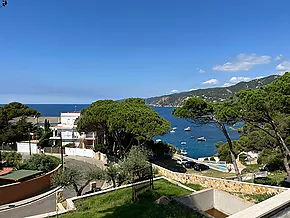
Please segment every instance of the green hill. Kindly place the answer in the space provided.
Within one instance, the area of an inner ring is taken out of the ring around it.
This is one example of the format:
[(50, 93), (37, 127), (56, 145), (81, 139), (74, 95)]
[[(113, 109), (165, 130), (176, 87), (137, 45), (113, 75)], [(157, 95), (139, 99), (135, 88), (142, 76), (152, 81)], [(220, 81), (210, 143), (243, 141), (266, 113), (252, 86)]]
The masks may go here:
[(280, 76), (276, 75), (272, 75), (263, 78), (257, 79), (252, 80), (248, 82), (241, 82), (237, 84), (227, 87), (220, 87), (203, 89), (199, 89), (192, 91), (184, 92), (173, 94), (155, 97), (153, 97), (146, 99), (146, 104), (150, 105), (159, 106), (180, 106), (187, 98), (192, 97), (200, 97), (208, 101), (212, 101), (216, 102), (223, 101), (241, 90), (252, 88), (250, 89), (256, 89), (261, 86), (266, 85), (272, 82)]

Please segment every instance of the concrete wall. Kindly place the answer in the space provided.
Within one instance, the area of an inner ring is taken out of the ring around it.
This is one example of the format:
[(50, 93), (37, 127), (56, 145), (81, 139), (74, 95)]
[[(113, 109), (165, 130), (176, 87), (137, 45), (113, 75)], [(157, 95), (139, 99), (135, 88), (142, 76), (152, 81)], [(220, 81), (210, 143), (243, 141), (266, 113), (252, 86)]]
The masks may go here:
[[(30, 152), (29, 143), (30, 142), (17, 142), (17, 152), (22, 153), (28, 153)], [(31, 149), (31, 153), (34, 154), (38, 153), (38, 147), (36, 143), (32, 143), (32, 142), (30, 143)]]
[(205, 188), (211, 188), (232, 192), (239, 192), (247, 194), (262, 194), (266, 193), (271, 194), (277, 194), (289, 189), (286, 188), (271, 186), (256, 184), (236, 181), (230, 180), (221, 179), (209, 177), (196, 175), (192, 174), (182, 173), (173, 172), (157, 165), (153, 163), (153, 167), (157, 169), (159, 174), (164, 176), (170, 179), (178, 181), (185, 184), (189, 184), (190, 183), (195, 184), (199, 184)]
[(93, 150), (89, 149), (75, 148), (71, 148), (65, 147), (65, 154), (67, 155), (74, 156), (78, 156), (87, 157), (94, 158), (95, 154), (95, 152)]
[(206, 189), (208, 190), (204, 190), (200, 191), (184, 196), (177, 198), (176, 200), (181, 203), (193, 209), (197, 209), (199, 210), (206, 211), (211, 209), (214, 208), (228, 215), (232, 215), (233, 214), (241, 211), (253, 205), (253, 204), (246, 201), (237, 197), (222, 191), (217, 190), (213, 189)]
[(181, 197), (175, 200), (193, 209), (196, 209), (204, 211), (211, 209), (214, 207), (214, 189), (206, 189), (208, 190), (204, 190), (194, 193)]
[(0, 205), (1, 205), (21, 200), (30, 197), (46, 190), (51, 187), (51, 175), (58, 170), (61, 166), (60, 164), (56, 169), (42, 176), (29, 180), (23, 182), (19, 182), (7, 185), (0, 186)]
[(253, 205), (255, 205), (242, 199), (223, 191), (218, 190), (214, 190), (214, 208), (218, 209), (220, 211), (225, 213), (229, 215), (231, 215), (247, 208)]

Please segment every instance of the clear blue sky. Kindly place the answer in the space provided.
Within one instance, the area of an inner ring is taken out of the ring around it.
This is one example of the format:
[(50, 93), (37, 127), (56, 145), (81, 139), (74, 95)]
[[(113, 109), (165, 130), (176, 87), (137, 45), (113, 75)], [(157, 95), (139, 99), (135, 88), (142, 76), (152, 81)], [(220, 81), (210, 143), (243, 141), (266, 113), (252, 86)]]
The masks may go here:
[(225, 0), (187, 0), (183, 1), (163, 0), (149, 0), (143, 1), (129, 0), (20, 0), (10, 0), (6, 8), (0, 8), (1, 27), (0, 32), (0, 70), (1, 76), (0, 103), (7, 103), (11, 101), (20, 101), (24, 103), (90, 103), (98, 99), (118, 99), (128, 97), (148, 97), (200, 88), (228, 85), (241, 81), (272, 74), (277, 74), (290, 69), (290, 43), (289, 0), (245, 0), (241, 1)]

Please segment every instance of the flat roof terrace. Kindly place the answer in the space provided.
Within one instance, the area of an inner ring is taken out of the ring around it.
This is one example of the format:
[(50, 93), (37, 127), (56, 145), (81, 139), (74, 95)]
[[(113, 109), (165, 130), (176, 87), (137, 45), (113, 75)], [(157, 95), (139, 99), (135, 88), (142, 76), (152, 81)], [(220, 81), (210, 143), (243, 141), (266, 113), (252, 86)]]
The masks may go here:
[(26, 180), (30, 178), (41, 174), (42, 172), (43, 171), (29, 170), (17, 170), (2, 176), (0, 176), (0, 181), (1, 179), (6, 180), (8, 180), (16, 182)]

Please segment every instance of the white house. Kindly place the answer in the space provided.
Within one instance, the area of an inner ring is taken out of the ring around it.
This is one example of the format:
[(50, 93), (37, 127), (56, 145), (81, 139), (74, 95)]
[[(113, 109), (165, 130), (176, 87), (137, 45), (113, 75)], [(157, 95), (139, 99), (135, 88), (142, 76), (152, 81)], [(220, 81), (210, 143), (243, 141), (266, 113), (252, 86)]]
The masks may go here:
[(80, 144), (83, 148), (85, 144), (88, 145), (94, 146), (95, 144), (96, 137), (94, 132), (86, 134), (77, 132), (76, 127), (77, 120), (80, 116), (80, 112), (70, 112), (66, 113), (61, 113), (61, 115), (60, 119), (61, 123), (55, 126), (51, 127), (51, 128), (53, 132), (53, 136), (49, 139), (55, 140), (54, 142), (55, 144), (57, 140), (62, 140), (62, 145), (65, 145), (71, 143), (75, 143), (76, 147), (80, 146)]

